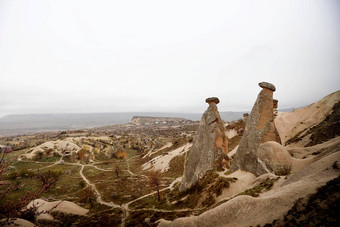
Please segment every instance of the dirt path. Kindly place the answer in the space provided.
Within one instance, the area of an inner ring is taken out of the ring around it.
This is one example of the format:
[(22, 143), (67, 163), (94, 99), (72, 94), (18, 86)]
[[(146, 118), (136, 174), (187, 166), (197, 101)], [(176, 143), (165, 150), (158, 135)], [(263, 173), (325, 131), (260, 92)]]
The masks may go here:
[[(129, 202), (122, 205), (123, 212), (122, 225), (122, 226), (126, 226), (125, 225), (126, 220), (129, 215), (130, 209), (129, 210), (129, 205), (137, 201), (155, 194), (158, 192), (156, 191), (153, 192), (145, 195), (144, 195)], [(169, 186), (158, 191), (160, 191), (161, 192), (167, 190), (171, 190), (176, 183), (181, 181), (181, 176), (180, 178), (176, 178)], [(162, 212), (162, 210), (160, 209), (153, 209), (151, 210)]]
[(130, 171), (130, 165), (129, 161), (139, 156), (135, 156), (133, 157), (132, 157), (128, 159), (127, 158), (126, 165), (127, 169), (126, 172), (127, 172), (132, 176), (138, 176), (136, 177), (140, 176), (146, 178), (148, 178), (148, 176), (141, 174), (136, 174)]
[(61, 158), (53, 164), (45, 167), (40, 168), (40, 170), (44, 169), (49, 168), (58, 164), (60, 164), (61, 160), (63, 160), (63, 156), (61, 156)]
[[(54, 162), (50, 165), (38, 169), (46, 169), (52, 167), (56, 165), (64, 165), (81, 166), (80, 171), (79, 169), (79, 174), (84, 181), (85, 181), (88, 186), (92, 188), (96, 196), (96, 200), (99, 204), (107, 206), (111, 208), (117, 208), (122, 209), (123, 213), (121, 221), (121, 226), (125, 227), (127, 218), (128, 218), (131, 211), (147, 210), (151, 210), (157, 212), (178, 212), (191, 211), (195, 211), (198, 209), (187, 209), (169, 210), (152, 208), (134, 209), (130, 209), (129, 206), (133, 203), (140, 200), (153, 195), (157, 193), (157, 191), (154, 191), (148, 194), (139, 197), (133, 200), (121, 205), (116, 204), (112, 202), (108, 202), (103, 200), (101, 195), (94, 184), (89, 181), (86, 177), (83, 172), (85, 167), (92, 167), (100, 171), (112, 171), (114, 170), (105, 169), (95, 166), (95, 164), (100, 164), (100, 162), (97, 162), (89, 164), (81, 164), (80, 162), (74, 163), (65, 162), (62, 164), (59, 162), (64, 158), (62, 157), (55, 162)], [(130, 170), (130, 165), (129, 161), (138, 157), (136, 156), (128, 159), (126, 163), (127, 167), (127, 172), (132, 176), (147, 178), (148, 176), (142, 174), (138, 174), (134, 173)], [(167, 190), (171, 190), (177, 182), (181, 182), (181, 177), (175, 179), (171, 178), (164, 177), (164, 179), (174, 179), (168, 186), (160, 190), (160, 192)], [(27, 161), (17, 160), (24, 162), (32, 162), (40, 164), (43, 163), (49, 163), (47, 162)]]
[(85, 165), (82, 165), (81, 169), (80, 169), (79, 173), (83, 180), (93, 189), (95, 193), (97, 198), (97, 202), (103, 205), (104, 205), (114, 208), (121, 208), (121, 206), (113, 203), (114, 202), (106, 202), (102, 200), (102, 197), (98, 190), (97, 190), (95, 185), (93, 184), (84, 176), (83, 171)]

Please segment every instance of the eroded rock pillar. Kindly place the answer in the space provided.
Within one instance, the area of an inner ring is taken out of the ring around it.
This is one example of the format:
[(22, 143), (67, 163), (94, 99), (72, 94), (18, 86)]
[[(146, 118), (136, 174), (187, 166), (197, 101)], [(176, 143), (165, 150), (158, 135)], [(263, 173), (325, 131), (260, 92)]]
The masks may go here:
[(215, 97), (205, 99), (209, 106), (203, 115), (196, 135), (194, 139), (192, 148), (187, 155), (184, 173), (179, 191), (185, 191), (197, 183), (197, 181), (205, 175), (207, 171), (214, 169), (219, 169), (225, 165), (229, 165), (229, 160), (227, 155), (228, 149), (228, 138), (226, 135), (226, 130), (218, 112), (217, 105), (219, 103), (219, 99)]
[(231, 166), (232, 171), (239, 169), (251, 172), (258, 176), (268, 172), (265, 167), (257, 157), (256, 152), (260, 144), (269, 141), (275, 141), (280, 143), (280, 139), (277, 132), (273, 121), (274, 117), (273, 111), (274, 107), (273, 98), (273, 93), (276, 89), (274, 85), (266, 82), (262, 82), (258, 84), (262, 89), (258, 96), (256, 101), (250, 114), (247, 120), (244, 133), (234, 159)]

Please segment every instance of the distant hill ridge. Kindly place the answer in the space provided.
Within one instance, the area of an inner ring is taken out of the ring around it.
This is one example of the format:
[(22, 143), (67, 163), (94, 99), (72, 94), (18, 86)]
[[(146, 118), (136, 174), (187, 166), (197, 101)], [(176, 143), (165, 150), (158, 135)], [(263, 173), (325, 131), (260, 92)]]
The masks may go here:
[(182, 120), (186, 120), (185, 118), (175, 117), (158, 117), (142, 116), (133, 116), (132, 119), (132, 121), (139, 119), (148, 120), (175, 120), (179, 121)]
[(171, 117), (159, 117), (141, 116), (133, 116), (132, 121), (131, 119), (130, 123), (138, 125), (145, 125), (162, 124), (166, 124), (191, 122), (192, 121), (185, 118)]
[[(64, 130), (83, 129), (103, 126), (129, 123), (134, 116), (155, 117), (181, 118), (196, 121), (201, 119), (203, 113), (177, 113), (155, 112), (121, 112), (117, 113), (71, 113), (49, 114), (32, 114), (12, 115), (8, 115), (0, 118), (0, 136), (16, 135), (29, 133), (33, 133), (56, 130)], [(241, 119), (246, 111), (223, 111), (219, 114), (224, 121), (229, 121)], [(292, 109), (278, 110), (285, 112), (294, 110), (296, 108), (290, 108)]]

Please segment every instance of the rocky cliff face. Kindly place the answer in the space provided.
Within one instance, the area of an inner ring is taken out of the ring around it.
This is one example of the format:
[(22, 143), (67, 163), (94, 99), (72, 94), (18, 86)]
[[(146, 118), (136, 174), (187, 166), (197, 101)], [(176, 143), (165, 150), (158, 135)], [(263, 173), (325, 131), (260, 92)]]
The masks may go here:
[(197, 134), (194, 139), (193, 145), (187, 157), (186, 165), (180, 188), (180, 191), (184, 191), (196, 184), (199, 179), (203, 177), (208, 170), (216, 169), (220, 168), (224, 165), (228, 165), (227, 146), (228, 148), (228, 139), (226, 135), (226, 130), (218, 112), (217, 105), (219, 102), (218, 98), (213, 97), (205, 100), (209, 105), (208, 109), (205, 112), (202, 117)]
[(231, 166), (232, 171), (240, 169), (250, 172), (258, 176), (268, 172), (268, 171), (263, 164), (257, 157), (256, 152), (260, 144), (269, 141), (275, 141), (281, 144), (281, 142), (274, 124), (273, 122), (274, 118), (273, 110), (274, 110), (273, 92), (275, 91), (275, 86), (267, 82), (263, 82), (258, 85), (263, 89), (259, 94), (251, 112), (247, 120), (245, 129), (244, 134), (242, 138), (234, 159)]

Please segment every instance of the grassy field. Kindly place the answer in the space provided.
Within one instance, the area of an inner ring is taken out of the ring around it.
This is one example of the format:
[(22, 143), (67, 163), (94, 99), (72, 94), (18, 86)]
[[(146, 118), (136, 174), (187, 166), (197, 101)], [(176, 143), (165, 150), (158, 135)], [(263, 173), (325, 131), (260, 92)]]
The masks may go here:
[[(8, 157), (8, 163), (12, 164), (5, 173), (5, 181), (6, 185), (0, 189), (0, 192), (12, 184), (19, 183), (23, 186), (9, 193), (3, 202), (12, 201), (16, 202), (28, 192), (34, 193), (40, 191), (42, 187), (42, 183), (39, 177), (45, 171), (60, 172), (58, 181), (45, 192), (38, 196), (49, 201), (66, 200), (76, 203), (82, 207), (90, 210), (89, 215), (82, 220), (71, 217), (60, 217), (65, 225), (69, 222), (80, 225), (85, 221), (93, 223), (111, 223), (113, 226), (121, 224), (124, 209), (113, 209), (108, 206), (100, 204), (96, 201), (96, 193), (92, 187), (89, 187), (80, 174), (80, 170), (83, 168), (82, 173), (85, 177), (95, 188), (99, 193), (103, 201), (120, 205), (136, 200), (129, 206), (131, 215), (127, 217), (126, 226), (133, 226), (150, 223), (144, 220), (138, 223), (139, 215), (155, 215), (155, 217), (161, 217), (170, 219), (179, 215), (175, 210), (177, 208), (175, 204), (171, 204), (171, 199), (169, 198), (170, 190), (161, 191), (161, 199), (159, 202), (156, 192), (156, 188), (150, 185), (147, 171), (143, 171), (142, 164), (146, 161), (141, 159), (138, 151), (127, 147), (128, 159), (121, 159), (107, 158), (104, 154), (97, 159), (86, 164), (80, 162), (72, 163), (69, 158), (65, 157), (62, 165), (58, 163), (61, 157), (50, 157), (37, 160), (23, 160), (17, 161), (18, 157), (27, 151), (27, 149), (10, 153)], [(162, 180), (160, 189), (166, 188), (174, 179), (182, 174), (183, 168), (184, 156), (178, 156), (170, 162), (171, 172), (161, 174)], [(166, 148), (154, 155), (158, 155), (172, 150), (183, 145), (186, 141), (176, 140), (171, 147)], [(92, 190), (91, 200), (87, 197), (86, 190)], [(169, 212), (155, 212), (154, 209), (161, 209)], [(191, 213), (185, 212), (179, 216), (188, 215)], [(150, 194), (152, 194), (142, 199), (138, 198)], [(97, 146), (98, 150), (101, 146)]]

